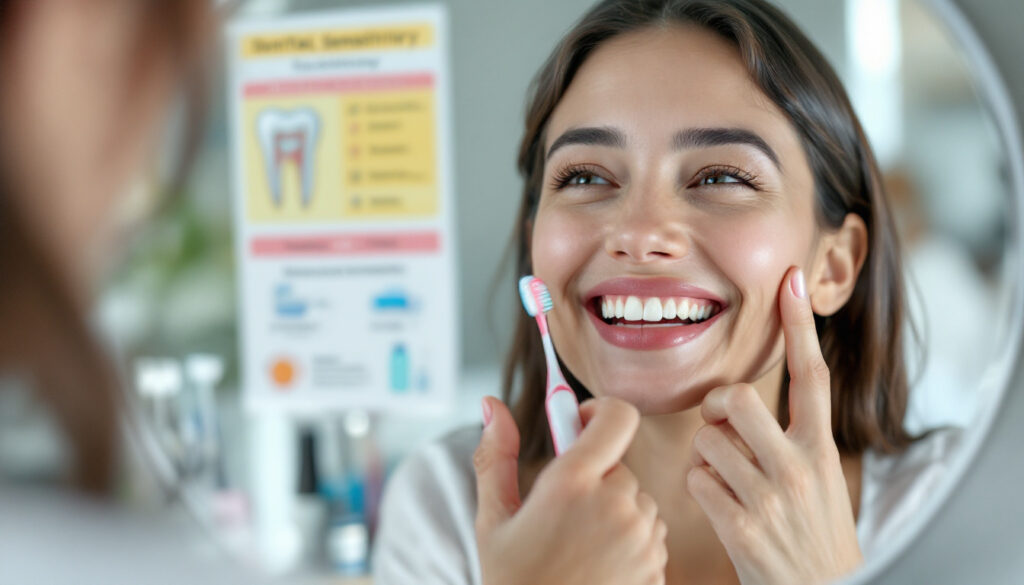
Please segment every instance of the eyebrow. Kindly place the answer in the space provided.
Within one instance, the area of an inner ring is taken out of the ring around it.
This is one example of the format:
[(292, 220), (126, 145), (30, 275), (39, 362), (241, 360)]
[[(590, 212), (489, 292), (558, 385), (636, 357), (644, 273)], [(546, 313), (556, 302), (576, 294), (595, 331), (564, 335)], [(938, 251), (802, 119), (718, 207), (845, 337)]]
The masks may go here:
[(568, 130), (557, 138), (552, 144), (545, 158), (549, 160), (555, 151), (565, 146), (573, 144), (606, 146), (618, 148), (625, 148), (627, 142), (624, 133), (613, 127), (582, 127)]
[(690, 148), (708, 147), (731, 144), (740, 144), (752, 146), (762, 152), (777, 168), (781, 168), (778, 156), (763, 138), (751, 131), (740, 128), (692, 128), (675, 133), (672, 143), (673, 150), (680, 150)]
[[(672, 150), (678, 150), (734, 144), (748, 145), (757, 149), (770, 159), (777, 168), (781, 168), (778, 156), (763, 138), (751, 131), (740, 128), (690, 128), (676, 133), (672, 140)], [(568, 130), (557, 138), (550, 147), (545, 158), (550, 159), (554, 152), (560, 148), (572, 144), (606, 146), (625, 149), (627, 142), (625, 133), (613, 127), (582, 127)]]

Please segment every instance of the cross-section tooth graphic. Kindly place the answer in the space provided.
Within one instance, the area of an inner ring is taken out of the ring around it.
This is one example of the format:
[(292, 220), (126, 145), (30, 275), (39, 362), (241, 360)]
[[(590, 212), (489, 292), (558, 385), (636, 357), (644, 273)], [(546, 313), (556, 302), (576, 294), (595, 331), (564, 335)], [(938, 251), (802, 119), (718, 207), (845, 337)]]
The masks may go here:
[(306, 107), (287, 110), (276, 108), (266, 108), (259, 113), (256, 121), (257, 131), (265, 165), (269, 190), (275, 206), (280, 208), (282, 201), (281, 166), (290, 160), (298, 167), (301, 184), (301, 198), (303, 207), (307, 207), (312, 200), (314, 176), (315, 149), (320, 128), (320, 117), (314, 109)]

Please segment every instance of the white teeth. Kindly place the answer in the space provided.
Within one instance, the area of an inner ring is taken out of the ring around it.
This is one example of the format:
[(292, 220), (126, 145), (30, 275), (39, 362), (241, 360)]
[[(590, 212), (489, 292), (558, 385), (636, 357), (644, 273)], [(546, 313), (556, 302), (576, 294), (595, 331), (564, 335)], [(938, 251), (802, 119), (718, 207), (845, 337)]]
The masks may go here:
[(312, 200), (315, 154), (320, 124), (319, 114), (311, 108), (304, 107), (288, 110), (270, 107), (262, 110), (257, 117), (257, 131), (265, 165), (268, 185), (275, 206), (280, 207), (282, 203), (281, 167), (288, 160), (294, 161), (299, 170), (301, 184), (300, 189), (303, 208), (308, 206)]
[(683, 321), (699, 322), (708, 319), (713, 313), (713, 304), (706, 304), (702, 301), (683, 298), (665, 298), (653, 297), (643, 298), (635, 296), (609, 296), (601, 299), (600, 306), (600, 312), (603, 319), (621, 319), (627, 321), (641, 321), (654, 323), (662, 321), (669, 321), (677, 319)]
[(648, 298), (644, 304), (643, 311), (643, 320), (646, 321), (656, 322), (661, 320), (663, 314), (661, 301), (657, 298)]
[(638, 298), (634, 296), (629, 296), (626, 300), (623, 314), (623, 318), (629, 321), (638, 321), (642, 319), (643, 315), (643, 306)]
[(674, 299), (671, 298), (663, 303), (662, 310), (664, 319), (675, 319), (677, 315), (676, 305)]
[(695, 321), (700, 319), (700, 306), (694, 303), (694, 305), (690, 307), (690, 321)]

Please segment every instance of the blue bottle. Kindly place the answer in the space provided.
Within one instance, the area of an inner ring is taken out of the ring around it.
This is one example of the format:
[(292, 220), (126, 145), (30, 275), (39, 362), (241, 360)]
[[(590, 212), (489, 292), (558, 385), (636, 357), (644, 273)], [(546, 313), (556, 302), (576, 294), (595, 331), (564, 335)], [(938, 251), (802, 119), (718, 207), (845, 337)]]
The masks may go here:
[(399, 343), (394, 346), (391, 354), (390, 365), (390, 383), (392, 391), (399, 393), (406, 392), (409, 388), (410, 381), (408, 356), (404, 344)]

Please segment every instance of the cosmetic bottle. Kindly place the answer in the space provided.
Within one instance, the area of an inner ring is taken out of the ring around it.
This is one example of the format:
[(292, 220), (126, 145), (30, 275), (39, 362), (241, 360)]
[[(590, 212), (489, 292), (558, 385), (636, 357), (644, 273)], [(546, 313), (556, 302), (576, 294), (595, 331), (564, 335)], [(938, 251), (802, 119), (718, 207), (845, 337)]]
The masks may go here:
[(404, 344), (398, 343), (393, 348), (390, 363), (390, 383), (392, 391), (399, 393), (407, 391), (410, 385), (409, 380), (410, 376), (409, 371), (409, 360), (406, 348)]
[(303, 429), (300, 434), (300, 463), (298, 487), (293, 510), (295, 523), (302, 540), (302, 560), (307, 567), (321, 565), (323, 557), (323, 543), (327, 514), (327, 506), (319, 492), (319, 478), (316, 459), (316, 434), (310, 429)]
[(356, 476), (351, 476), (345, 480), (347, 489), (342, 492), (334, 504), (326, 538), (326, 549), (328, 561), (333, 571), (342, 576), (353, 576), (364, 575), (369, 572), (369, 532), (365, 519), (363, 503), (363, 482)]

